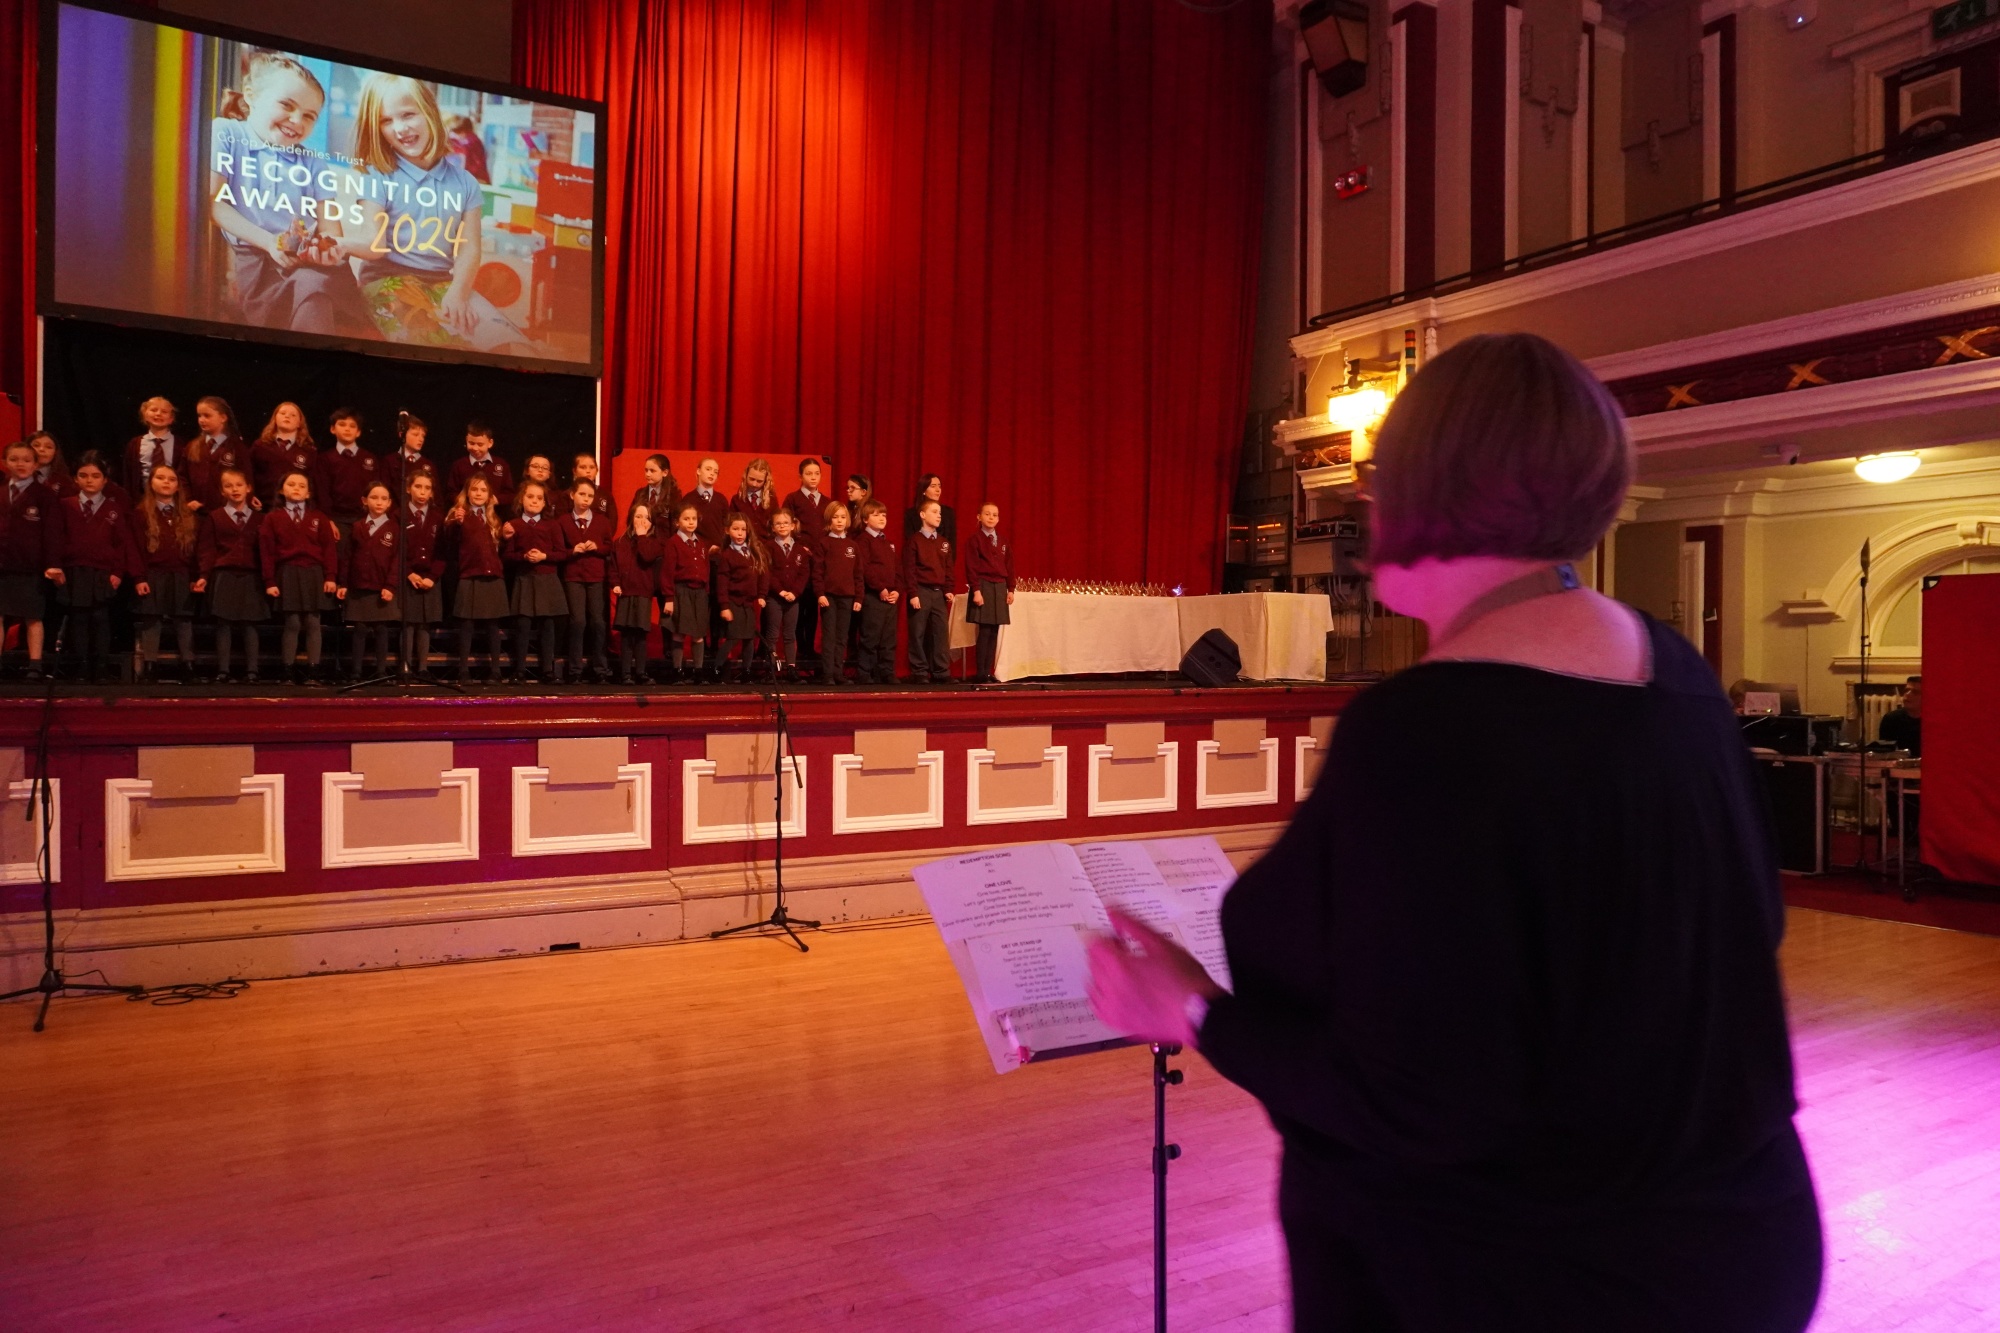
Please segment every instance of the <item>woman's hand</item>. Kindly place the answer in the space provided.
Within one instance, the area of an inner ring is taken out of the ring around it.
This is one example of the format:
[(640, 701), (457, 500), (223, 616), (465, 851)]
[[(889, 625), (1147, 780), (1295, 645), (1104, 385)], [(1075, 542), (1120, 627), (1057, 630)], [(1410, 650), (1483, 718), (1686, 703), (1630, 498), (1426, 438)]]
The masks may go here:
[(1143, 1040), (1193, 1045), (1194, 1033), (1186, 1012), (1188, 1000), (1196, 994), (1211, 999), (1221, 992), (1198, 961), (1178, 945), (1134, 919), (1114, 909), (1110, 913), (1114, 935), (1091, 940), (1087, 949), (1091, 972), (1088, 995), (1101, 1021), (1114, 1029)]
[(461, 337), (470, 337), (477, 322), (471, 306), (473, 291), (469, 282), (462, 282), (454, 278), (439, 302), (439, 320), (447, 329)]

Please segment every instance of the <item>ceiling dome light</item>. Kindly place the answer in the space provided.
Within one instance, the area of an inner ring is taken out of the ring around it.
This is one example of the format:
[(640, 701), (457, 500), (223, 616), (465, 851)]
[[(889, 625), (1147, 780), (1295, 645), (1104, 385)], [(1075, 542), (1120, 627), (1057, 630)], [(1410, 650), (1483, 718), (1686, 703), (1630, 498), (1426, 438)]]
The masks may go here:
[(1921, 460), (1916, 452), (1900, 451), (1862, 456), (1855, 462), (1855, 472), (1865, 481), (1882, 484), (1893, 483), (1906, 479), (1918, 470)]

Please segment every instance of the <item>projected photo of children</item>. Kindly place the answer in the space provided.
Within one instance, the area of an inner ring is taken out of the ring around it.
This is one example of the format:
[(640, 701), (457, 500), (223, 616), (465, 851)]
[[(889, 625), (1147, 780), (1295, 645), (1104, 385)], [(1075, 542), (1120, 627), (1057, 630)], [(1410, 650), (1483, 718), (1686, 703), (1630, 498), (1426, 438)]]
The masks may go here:
[(419, 350), (575, 365), (594, 362), (598, 293), (595, 113), (521, 93), (476, 89), (144, 18), (60, 4), (48, 159), (53, 170), (50, 297), (60, 312), (114, 312)]
[[(576, 151), (581, 113), (271, 50), (242, 49), (236, 86), (224, 89), (211, 128), (210, 219), (227, 247), (223, 302), (229, 317), (262, 327), (520, 357), (561, 357), (568, 352), (527, 326), (535, 256), (557, 230), (542, 214), (542, 171), (550, 162), (552, 128)], [(577, 302), (571, 295), (562, 314), (574, 325)]]

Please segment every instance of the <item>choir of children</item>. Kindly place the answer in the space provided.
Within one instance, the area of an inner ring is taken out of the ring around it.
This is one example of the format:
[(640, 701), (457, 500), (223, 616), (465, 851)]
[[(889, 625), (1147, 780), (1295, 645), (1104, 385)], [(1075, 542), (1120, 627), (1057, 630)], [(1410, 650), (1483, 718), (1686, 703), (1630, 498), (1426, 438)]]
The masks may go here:
[[(793, 682), (815, 665), (821, 682), (844, 683), (851, 657), (860, 683), (894, 683), (898, 620), (907, 617), (909, 679), (948, 682), (951, 600), (967, 595), (966, 619), (978, 627), (977, 681), (993, 681), (998, 635), (1014, 597), (1014, 564), (993, 503), (980, 507), (976, 534), (956, 550), (934, 499), (917, 505), (918, 526), (899, 544), (866, 476), (848, 477), (846, 504), (824, 493), (818, 460), (800, 466), (797, 489), (780, 499), (769, 463), (752, 460), (734, 497), (720, 492), (718, 460), (703, 459), (683, 492), (664, 454), (647, 459), (644, 484), (621, 510), (587, 452), (573, 457), (565, 486), (544, 454), (529, 457), (518, 488), (488, 426), (467, 426), (464, 455), (445, 470), (425, 454), (427, 426), (406, 412), (397, 419), (397, 449), (381, 458), (364, 447), (361, 414), (340, 408), (326, 422), (332, 444), (319, 451), (298, 405), (280, 403), (253, 443), (243, 440), (227, 401), (210, 396), (197, 403), (198, 435), (177, 434), (175, 405), (158, 397), (140, 405), (142, 432), (125, 445), (122, 473), (101, 453), (84, 454), (72, 473), (46, 433), (4, 449), (6, 502), (0, 505), (0, 640), (16, 626), (29, 680), (40, 680), (57, 630), (76, 679), (113, 679), (112, 608), (130, 606), (135, 680), (154, 679), (169, 630), (181, 679), (192, 679), (197, 620), (213, 628), (214, 682), (256, 682), (267, 669), (259, 627), (279, 618), (278, 675), (303, 682), (320, 668), (328, 617), (349, 636), (326, 651), (349, 679), (430, 678), (431, 632), (451, 614), (458, 680), (469, 680), (482, 636), (487, 681), (612, 682), (608, 638), (616, 634), (617, 683), (747, 678), (757, 670)], [(656, 613), (668, 666), (653, 667), (649, 644)], [(512, 663), (503, 649), (503, 626), (512, 623)]]

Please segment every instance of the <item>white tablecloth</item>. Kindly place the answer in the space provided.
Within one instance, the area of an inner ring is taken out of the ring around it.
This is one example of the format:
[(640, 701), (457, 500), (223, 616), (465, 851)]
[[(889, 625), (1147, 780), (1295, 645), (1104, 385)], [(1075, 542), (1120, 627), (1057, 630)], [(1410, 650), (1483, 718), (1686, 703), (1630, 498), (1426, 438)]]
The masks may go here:
[(1017, 592), (1010, 623), (1001, 632), (996, 673), (1002, 681), (1047, 676), (1174, 671), (1185, 652), (1207, 629), (1222, 628), (1240, 646), (1245, 680), (1324, 680), (1326, 634), (1331, 628), (1330, 606), (1323, 595), (1253, 593), (1183, 598)]
[(1176, 598), (1183, 654), (1208, 630), (1220, 628), (1238, 645), (1245, 680), (1325, 681), (1326, 675), (1326, 636), (1332, 629), (1331, 606), (1324, 594), (1246, 593)]

